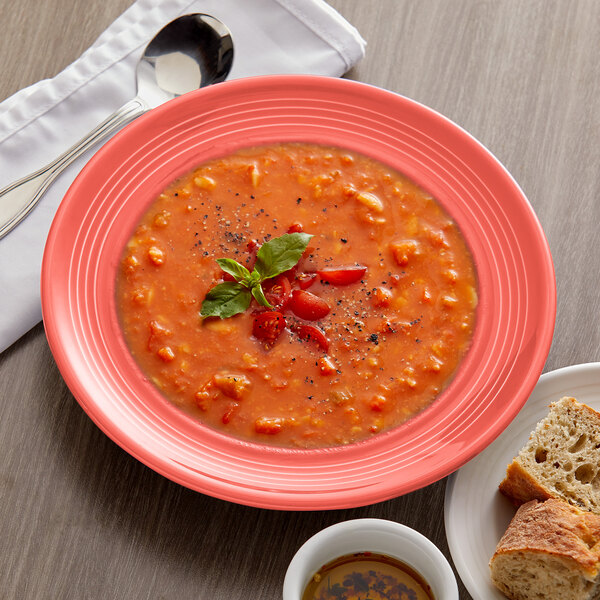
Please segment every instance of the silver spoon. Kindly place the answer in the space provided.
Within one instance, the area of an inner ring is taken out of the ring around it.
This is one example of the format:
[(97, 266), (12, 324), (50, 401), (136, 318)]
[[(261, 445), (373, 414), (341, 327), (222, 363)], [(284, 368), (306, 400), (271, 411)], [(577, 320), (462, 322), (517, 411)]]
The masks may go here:
[(177, 18), (162, 28), (146, 48), (137, 68), (137, 96), (115, 112), (86, 136), (48, 165), (0, 190), (0, 240), (28, 215), (57, 176), (80, 155), (97, 143), (114, 133), (126, 123), (167, 101), (185, 93), (224, 80), (229, 73), (233, 59), (233, 44), (230, 32), (225, 25), (215, 18), (205, 14), (191, 14)]

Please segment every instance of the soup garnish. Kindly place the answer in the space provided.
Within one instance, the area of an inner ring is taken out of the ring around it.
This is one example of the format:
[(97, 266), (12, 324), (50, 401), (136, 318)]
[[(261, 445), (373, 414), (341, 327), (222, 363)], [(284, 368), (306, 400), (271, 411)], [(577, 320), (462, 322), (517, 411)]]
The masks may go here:
[[(219, 266), (234, 281), (226, 281), (218, 284), (208, 292), (202, 303), (201, 316), (227, 318), (245, 311), (250, 305), (253, 297), (261, 307), (273, 308), (262, 287), (263, 283), (289, 270), (296, 265), (306, 248), (312, 236), (304, 233), (297, 232), (285, 234), (280, 237), (272, 239), (261, 245), (256, 255), (256, 261), (252, 273), (245, 266), (230, 258), (221, 258), (216, 260)], [(281, 302), (273, 297), (273, 288), (270, 288), (271, 298), (277, 305)]]

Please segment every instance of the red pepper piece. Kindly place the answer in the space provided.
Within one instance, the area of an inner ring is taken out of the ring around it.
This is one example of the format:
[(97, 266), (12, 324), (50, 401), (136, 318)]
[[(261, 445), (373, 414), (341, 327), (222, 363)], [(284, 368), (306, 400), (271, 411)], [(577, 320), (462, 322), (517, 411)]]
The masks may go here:
[(347, 285), (360, 280), (364, 275), (367, 269), (367, 266), (354, 265), (356, 266), (342, 267), (327, 267), (317, 271), (318, 274), (321, 279), (333, 285)]
[(285, 318), (280, 312), (274, 311), (266, 311), (255, 314), (252, 332), (255, 337), (268, 343), (273, 343), (279, 336), (287, 324)]
[(328, 339), (322, 330), (312, 325), (302, 324), (295, 324), (292, 328), (298, 337), (307, 341), (313, 341), (321, 347), (326, 353), (329, 348), (329, 341)]
[(301, 273), (295, 278), (298, 283), (300, 289), (305, 290), (309, 288), (310, 286), (314, 284), (317, 278), (317, 273)]
[(310, 292), (302, 290), (293, 290), (289, 308), (300, 318), (311, 321), (320, 319), (324, 317), (330, 312), (330, 308), (326, 301)]
[(273, 309), (280, 310), (284, 309), (289, 303), (291, 298), (291, 284), (288, 278), (283, 274), (278, 276), (273, 280), (271, 285), (264, 291), (265, 296), (267, 300), (271, 305)]

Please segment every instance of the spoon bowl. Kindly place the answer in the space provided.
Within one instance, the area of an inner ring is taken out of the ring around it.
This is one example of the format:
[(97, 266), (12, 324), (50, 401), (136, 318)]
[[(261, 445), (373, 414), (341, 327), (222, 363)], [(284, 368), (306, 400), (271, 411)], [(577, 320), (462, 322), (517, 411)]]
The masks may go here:
[(173, 21), (161, 30), (148, 45), (136, 69), (138, 94), (152, 109), (167, 100), (202, 87), (225, 80), (231, 69), (233, 58), (233, 44), (230, 32), (221, 21), (211, 16), (202, 14), (193, 14), (183, 16)]
[(0, 190), (0, 239), (6, 235), (30, 213), (59, 174), (77, 158), (90, 148), (114, 133), (127, 123), (160, 104), (191, 91), (225, 80), (229, 73), (233, 62), (233, 41), (228, 28), (215, 17), (198, 13), (182, 16), (172, 21), (160, 30), (146, 48), (136, 68), (137, 95), (111, 115), (86, 136), (46, 166)]

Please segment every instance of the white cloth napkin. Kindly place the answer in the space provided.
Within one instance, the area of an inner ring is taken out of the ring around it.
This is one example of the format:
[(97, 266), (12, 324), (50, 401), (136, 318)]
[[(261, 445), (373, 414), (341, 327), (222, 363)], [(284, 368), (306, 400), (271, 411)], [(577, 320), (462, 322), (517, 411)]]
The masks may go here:
[[(262, 74), (293, 73), (339, 76), (347, 71), (364, 56), (365, 44), (358, 31), (322, 0), (138, 0), (110, 26), (82, 56), (54, 78), (42, 81), (15, 94), (0, 104), (0, 189), (45, 165), (86, 134), (115, 110), (135, 96), (135, 67), (146, 45), (163, 25), (180, 15), (197, 12), (209, 14), (223, 21), (231, 31), (234, 42), (234, 63), (229, 79)], [(53, 184), (33, 212), (0, 242), (0, 353), (41, 320), (40, 291), (40, 270), (44, 245), (52, 219), (61, 200), (74, 178), (97, 147), (72, 164)]]

